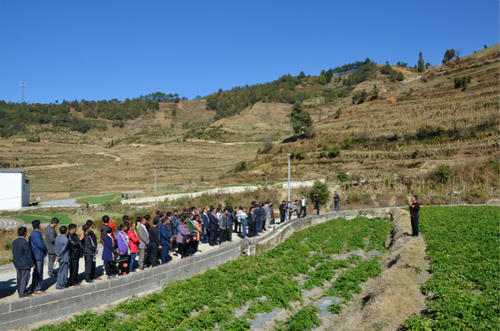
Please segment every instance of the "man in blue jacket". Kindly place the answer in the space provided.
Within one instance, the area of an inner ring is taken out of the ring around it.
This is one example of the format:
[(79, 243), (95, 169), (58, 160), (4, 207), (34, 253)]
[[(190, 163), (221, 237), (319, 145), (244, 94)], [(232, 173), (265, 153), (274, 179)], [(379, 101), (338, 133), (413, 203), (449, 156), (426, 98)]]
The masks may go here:
[(162, 264), (166, 264), (171, 258), (168, 253), (169, 253), (169, 248), (171, 240), (171, 236), (168, 225), (169, 225), (170, 221), (170, 219), (166, 217), (162, 219), (162, 223), (159, 225), (160, 239), (161, 250), (160, 252)]
[(34, 231), (30, 234), (29, 241), (30, 245), (35, 261), (35, 268), (33, 274), (33, 278), (31, 287), (34, 294), (43, 294), (46, 292), (42, 289), (43, 277), (44, 258), (47, 254), (47, 249), (43, 240), (39, 220), (32, 221), (32, 226)]
[(211, 207), (208, 214), (210, 225), (210, 235), (209, 242), (210, 246), (213, 246), (217, 244), (217, 237), (219, 230), (219, 220), (215, 214), (214, 215), (215, 209)]
[(60, 234), (56, 237), (54, 245), (54, 251), (56, 255), (56, 260), (59, 264), (59, 271), (57, 277), (56, 289), (64, 289), (66, 286), (68, 277), (69, 261), (69, 253), (67, 232), (67, 227), (63, 225), (59, 229)]
[(26, 240), (27, 231), (26, 227), (22, 226), (18, 229), (18, 238), (12, 242), (13, 262), (17, 272), (17, 287), (18, 293), (20, 298), (24, 297), (29, 296), (27, 288), (30, 276), (30, 269), (34, 268), (34, 263), (32, 254), (30, 246)]
[(208, 207), (205, 207), (201, 215), (203, 230), (202, 242), (205, 243), (209, 242), (208, 241), (209, 227), (210, 224), (208, 214)]

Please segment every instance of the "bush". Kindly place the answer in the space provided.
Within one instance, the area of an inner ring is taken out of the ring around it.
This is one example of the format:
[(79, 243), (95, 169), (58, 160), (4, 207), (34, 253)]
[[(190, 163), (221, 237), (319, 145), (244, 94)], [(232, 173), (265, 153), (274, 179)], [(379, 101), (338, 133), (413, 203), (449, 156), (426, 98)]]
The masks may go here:
[(436, 127), (429, 125), (423, 125), (417, 129), (416, 136), (418, 140), (421, 140), (430, 138), (434, 138), (442, 135), (444, 131), (442, 127), (436, 126)]
[(303, 160), (305, 158), (304, 154), (305, 153), (301, 150), (298, 151), (290, 153), (292, 154), (291, 157), (297, 160)]
[(328, 158), (336, 158), (340, 153), (340, 146), (335, 146), (333, 149), (328, 152)]
[(272, 150), (274, 144), (271, 140), (267, 140), (263, 142), (263, 147), (260, 151), (260, 153), (265, 154), (266, 154)]
[(341, 182), (345, 182), (349, 180), (349, 176), (345, 173), (343, 172), (339, 172), (337, 175), (337, 179)]
[(241, 172), (247, 170), (247, 166), (245, 161), (240, 161), (242, 162), (237, 163), (234, 170), (236, 172)]
[(464, 76), (466, 77), (456, 78), (455, 77), (454, 84), (454, 88), (457, 89), (461, 88), (463, 92), (467, 87), (468, 85), (471, 81), (471, 77), (469, 76)]
[(446, 164), (443, 164), (439, 166), (434, 176), (436, 181), (440, 182), (441, 183), (447, 183), (449, 180), (453, 172), (450, 166)]
[(309, 196), (312, 201), (314, 201), (314, 195), (317, 194), (319, 195), (320, 201), (321, 204), (325, 204), (328, 200), (329, 196), (330, 193), (328, 189), (328, 185), (319, 181), (315, 181), (309, 193)]
[(342, 113), (342, 109), (340, 108), (338, 108), (335, 113), (334, 117), (335, 119), (339, 119)]
[(364, 90), (360, 91), (362, 92), (358, 92), (353, 95), (352, 99), (352, 103), (355, 104), (359, 104), (363, 103), (368, 96), (368, 93)]

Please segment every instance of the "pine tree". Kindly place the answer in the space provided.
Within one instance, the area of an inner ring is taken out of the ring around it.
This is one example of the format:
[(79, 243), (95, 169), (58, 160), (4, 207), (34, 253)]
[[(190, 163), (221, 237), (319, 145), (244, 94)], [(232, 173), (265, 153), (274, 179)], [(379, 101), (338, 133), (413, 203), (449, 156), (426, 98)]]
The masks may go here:
[(424, 72), (425, 68), (424, 60), (423, 59), (422, 52), (419, 53), (418, 68), (418, 72), (420, 73)]
[(302, 103), (296, 103), (293, 107), (292, 111), (288, 116), (290, 120), (295, 136), (298, 137), (304, 136), (307, 131), (312, 127), (312, 120), (309, 112), (304, 109)]

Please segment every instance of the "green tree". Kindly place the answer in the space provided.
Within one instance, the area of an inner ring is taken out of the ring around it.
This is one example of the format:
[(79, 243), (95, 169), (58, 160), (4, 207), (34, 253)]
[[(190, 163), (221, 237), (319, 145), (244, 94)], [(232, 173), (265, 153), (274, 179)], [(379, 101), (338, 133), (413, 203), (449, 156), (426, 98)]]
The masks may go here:
[(456, 55), (455, 49), (447, 49), (445, 52), (443, 60), (442, 61), (444, 65), (446, 63), (453, 59)]
[(425, 68), (425, 66), (423, 58), (422, 52), (419, 52), (418, 68), (418, 72), (420, 73), (424, 72)]
[(329, 197), (329, 192), (327, 184), (319, 181), (315, 181), (309, 193), (309, 196), (312, 201), (314, 199), (314, 195), (317, 194), (319, 195), (320, 201), (321, 204), (325, 204), (327, 201)]
[(378, 97), (379, 90), (376, 85), (375, 83), (371, 92), (372, 99), (377, 99)]
[(294, 132), (294, 137), (299, 137), (304, 136), (313, 123), (309, 112), (304, 109), (302, 103), (296, 102), (293, 107), (292, 110), (288, 116)]
[(322, 73), (318, 78), (317, 82), (322, 85), (323, 85), (327, 84), (327, 80), (324, 74)]

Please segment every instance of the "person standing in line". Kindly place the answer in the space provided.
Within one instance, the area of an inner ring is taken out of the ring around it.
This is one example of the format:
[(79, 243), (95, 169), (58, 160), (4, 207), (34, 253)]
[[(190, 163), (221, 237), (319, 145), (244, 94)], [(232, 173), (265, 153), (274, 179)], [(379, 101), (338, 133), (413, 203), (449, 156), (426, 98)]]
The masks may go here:
[(129, 274), (128, 273), (130, 269), (128, 264), (130, 260), (129, 254), (130, 252), (130, 240), (127, 233), (128, 227), (128, 222), (124, 222), (119, 225), (118, 230), (116, 233), (117, 246), (119, 257), (119, 271), (121, 275)]
[(50, 224), (46, 227), (45, 232), (45, 243), (47, 248), (48, 254), (48, 273), (49, 277), (57, 277), (56, 273), (53, 268), (55, 260), (56, 255), (54, 249), (55, 240), (57, 235), (55, 229), (59, 222), (58, 218), (52, 218)]
[(76, 228), (77, 228), (76, 224), (70, 224), (68, 227), (68, 240), (69, 256), (70, 260), (69, 265), (69, 272), (70, 274), (69, 281), (70, 287), (79, 284), (78, 279), (79, 259), (83, 254), (81, 241), (84, 237), (83, 233), (80, 238), (76, 233)]
[[(103, 246), (104, 242), (104, 240), (106, 237), (108, 228), (112, 228), (109, 224), (110, 220), (109, 216), (105, 215), (102, 218), (102, 222), (100, 228), (100, 242)], [(113, 236), (113, 232), (112, 230), (112, 234)]]
[(208, 216), (208, 208), (206, 205), (202, 212), (201, 216), (202, 224), (202, 230), (203, 234), (202, 239), (202, 243), (208, 243), (209, 233), (209, 228), (210, 224)]
[(339, 212), (340, 210), (339, 202), (340, 200), (339, 193), (338, 195), (337, 191), (334, 191), (334, 210), (335, 212)]
[(17, 229), (18, 238), (13, 241), (12, 245), (13, 263), (16, 269), (17, 277), (17, 289), (19, 298), (30, 296), (28, 289), (28, 284), (30, 276), (30, 270), (33, 270), (35, 267), (34, 261), (31, 249), (29, 244), (26, 240), (27, 232), (27, 227), (22, 226)]
[(91, 225), (87, 222), (83, 227), (84, 237), (81, 243), (82, 243), (83, 253), (85, 265), (85, 283), (88, 284), (92, 283), (94, 281), (95, 273), (95, 263), (97, 248), (97, 243), (94, 238), (91, 234)]
[(114, 277), (116, 273), (115, 271), (114, 250), (115, 252), (114, 244), (113, 231), (111, 227), (106, 228), (106, 234), (104, 240), (102, 256), (107, 277), (109, 279)]
[(190, 232), (186, 224), (187, 220), (185, 216), (181, 216), (181, 218), (179, 226), (179, 232), (177, 238), (177, 242), (179, 247), (179, 251), (181, 255), (181, 258), (184, 258), (188, 256), (189, 241)]
[(128, 226), (128, 230), (127, 232), (129, 240), (130, 253), (129, 268), (129, 272), (133, 272), (134, 270), (135, 258), (138, 251), (138, 247), (140, 243), (140, 240), (137, 235), (133, 225), (129, 222), (127, 222)]
[(255, 236), (256, 235), (255, 232), (256, 227), (255, 224), (256, 223), (255, 218), (254, 212), (255, 208), (253, 204), (252, 204), (249, 209), (249, 213), (247, 214), (248, 232), (248, 236), (251, 237)]
[(96, 277), (96, 257), (98, 253), (97, 244), (98, 244), (97, 237), (94, 231), (93, 230), (94, 226), (94, 222), (91, 220), (87, 220), (86, 225), (90, 226), (89, 227), (89, 235), (92, 239), (94, 246), (95, 244), (95, 249), (91, 265), (90, 274), (92, 280), (101, 280), (101, 277)]
[(42, 289), (43, 283), (43, 276), (44, 258), (47, 254), (47, 249), (43, 240), (39, 220), (32, 221), (32, 226), (34, 231), (30, 234), (29, 241), (30, 245), (35, 261), (35, 268), (33, 274), (32, 284), (31, 286), (34, 294), (43, 294), (46, 292)]
[(320, 198), (318, 193), (315, 193), (314, 196), (314, 207), (318, 216), (320, 213)]
[(247, 235), (247, 217), (246, 208), (240, 206), (239, 208), (240, 216), (239, 214), (241, 226), (241, 238), (243, 238), (244, 239)]
[(233, 222), (237, 223), (236, 222), (236, 220), (233, 216), (233, 209), (230, 205), (226, 208), (228, 209), (227, 218), (228, 222), (227, 226), (226, 241), (232, 242), (232, 236), (233, 230), (232, 232), (233, 226)]
[(219, 218), (220, 236), (220, 243), (222, 243), (226, 241), (227, 240), (228, 230), (227, 231), (228, 223), (228, 211), (227, 207), (225, 207), (223, 212), (220, 216)]
[(299, 218), (308, 216), (307, 215), (307, 200), (305, 196), (306, 195), (302, 195), (302, 197), (300, 201), (300, 211), (298, 216)]
[(69, 253), (67, 233), (67, 227), (63, 225), (59, 229), (59, 234), (56, 238), (54, 247), (56, 255), (56, 260), (59, 264), (59, 271), (57, 276), (56, 289), (60, 290), (65, 288), (67, 286), (69, 261), (70, 263)]
[(160, 235), (158, 229), (159, 218), (155, 218), (152, 225), (149, 229), (150, 246), (149, 263), (150, 263), (152, 267), (154, 267), (158, 265), (158, 253), (161, 248), (160, 239)]
[(270, 202), (268, 201), (267, 200), (264, 204), (264, 213), (265, 217), (263, 223), (262, 229), (264, 232), (266, 228), (266, 224), (271, 224), (271, 213)]
[(146, 249), (150, 242), (149, 233), (146, 227), (147, 220), (146, 217), (142, 217), (139, 225), (137, 228), (137, 235), (140, 241), (139, 246), (139, 270), (144, 270), (145, 260), (145, 255)]
[(212, 246), (217, 245), (217, 234), (219, 231), (219, 221), (217, 217), (214, 213), (215, 209), (211, 206), (208, 215), (210, 223), (209, 242), (210, 246)]
[(419, 216), (420, 204), (417, 200), (416, 196), (412, 196), (411, 201), (409, 206), (410, 212), (411, 223), (412, 231), (412, 236), (414, 237), (418, 237), (419, 231)]
[(169, 230), (169, 226), (170, 220), (168, 217), (165, 217), (159, 230), (160, 235), (161, 253), (161, 258), (162, 264), (166, 264), (171, 259), (168, 253), (169, 253), (169, 248), (171, 239), (171, 235)]
[(280, 218), (280, 223), (281, 223), (285, 222), (286, 218), (286, 203), (284, 199), (279, 206)]
[(241, 216), (240, 218), (241, 211), (241, 207), (235, 206), (234, 208), (233, 217), (234, 229), (234, 233), (237, 233), (238, 236), (241, 236)]

